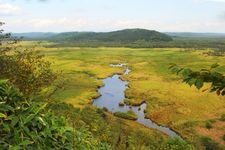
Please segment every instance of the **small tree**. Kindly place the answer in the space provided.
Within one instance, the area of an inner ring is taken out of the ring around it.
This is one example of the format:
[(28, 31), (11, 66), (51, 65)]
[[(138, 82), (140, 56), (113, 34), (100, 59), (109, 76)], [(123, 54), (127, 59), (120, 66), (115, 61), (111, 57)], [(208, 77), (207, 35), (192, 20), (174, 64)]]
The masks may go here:
[[(1, 31), (0, 29), (0, 69), (1, 67), (0, 74), (0, 78), (7, 79), (17, 87), (24, 95), (28, 97), (32, 95), (38, 94), (44, 87), (47, 87), (52, 84), (55, 79), (57, 78), (57, 74), (51, 69), (51, 63), (45, 60), (41, 54), (33, 49), (27, 49), (18, 46), (14, 43), (18, 43), (18, 39), (13, 38), (10, 34), (4, 34), (2, 29)], [(4, 25), (0, 22), (0, 26)]]
[[(19, 40), (12, 38), (10, 34), (4, 34), (2, 29), (0, 32), (0, 149), (73, 149), (73, 130), (69, 127), (65, 118), (54, 114), (45, 107), (49, 104), (43, 101), (35, 101), (31, 98), (35, 96), (45, 87), (49, 87), (56, 78), (58, 76), (51, 70), (51, 63), (44, 60), (43, 56), (31, 49), (25, 49), (16, 45), (15, 45)], [(0, 22), (0, 26), (4, 25)]]

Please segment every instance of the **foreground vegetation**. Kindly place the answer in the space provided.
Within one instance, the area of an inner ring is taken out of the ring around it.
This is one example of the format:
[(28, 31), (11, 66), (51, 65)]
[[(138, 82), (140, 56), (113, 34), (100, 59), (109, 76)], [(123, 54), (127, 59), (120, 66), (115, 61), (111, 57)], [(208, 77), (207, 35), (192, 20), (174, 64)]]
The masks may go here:
[[(47, 59), (30, 47), (31, 43), (18, 45), (16, 40), (12, 40), (9, 34), (4, 34), (0, 31), (0, 62), (1, 67), (0, 86), (0, 149), (78, 149), (91, 149), (147, 149), (194, 149), (194, 147), (181, 139), (171, 139), (167, 136), (157, 131), (143, 127), (143, 126), (131, 121), (116, 118), (110, 113), (105, 110), (96, 108), (88, 104), (93, 97), (97, 95), (96, 90), (97, 86), (101, 85), (101, 81), (96, 82), (95, 74), (88, 70), (74, 70), (70, 68), (63, 73), (59, 74), (52, 70), (52, 66), (49, 60), (61, 58), (49, 53), (53, 51), (46, 50), (44, 47), (36, 47), (44, 53), (49, 55)], [(67, 98), (71, 98), (76, 97), (76, 94), (81, 94), (85, 101), (80, 101), (74, 106), (68, 104)], [(54, 70), (60, 70), (65, 60), (58, 60)], [(111, 69), (111, 75), (116, 71), (122, 73), (123, 69)], [(83, 82), (71, 82), (73, 76), (81, 81), (87, 80)], [(61, 80), (60, 75), (64, 75), (67, 80)], [(103, 77), (109, 75), (109, 73), (98, 75)], [(96, 84), (90, 85), (87, 81), (91, 81)], [(74, 89), (75, 85), (80, 88)]]
[[(127, 76), (122, 76), (123, 80), (130, 80), (129, 88), (126, 92), (127, 98), (132, 105), (136, 105), (141, 104), (144, 100), (147, 104), (147, 109), (146, 116), (161, 124), (170, 127), (179, 133), (187, 140), (200, 149), (211, 142), (212, 145), (224, 145), (223, 139), (225, 124), (221, 119), (221, 115), (225, 114), (224, 97), (212, 93), (204, 92), (193, 87), (191, 88), (180, 81), (180, 77), (172, 74), (168, 68), (172, 62), (180, 66), (189, 67), (195, 69), (208, 68), (214, 63), (218, 63), (221, 65), (215, 69), (220, 72), (225, 72), (224, 61), (224, 57), (210, 56), (205, 54), (208, 50), (198, 50), (190, 51), (186, 49), (173, 48), (153, 49), (105, 48), (76, 48), (72, 47), (56, 48), (44, 48), (50, 43), (43, 43), (43, 47), (38, 48), (49, 58), (47, 59), (55, 61), (55, 69), (63, 68), (66, 77), (70, 82), (64, 88), (64, 90), (57, 93), (53, 96), (56, 100), (69, 103), (78, 108), (82, 108), (91, 103), (92, 99), (98, 95), (96, 89), (103, 84), (100, 80), (116, 73), (122, 73), (124, 70), (120, 68), (109, 67), (111, 63), (118, 63), (125, 62), (133, 71)], [(211, 129), (206, 128), (206, 124), (209, 120), (213, 120)], [(31, 44), (27, 42), (27, 47)], [(209, 140), (204, 140), (206, 136)], [(207, 84), (203, 87), (207, 88)]]
[[(224, 93), (224, 75), (212, 72), (208, 69), (207, 78), (203, 77), (201, 72), (195, 71), (204, 68), (210, 68), (215, 70), (215, 72), (225, 72), (224, 56), (207, 55), (213, 50), (209, 49), (203, 50), (195, 50), (176, 48), (141, 48), (137, 49), (125, 48), (86, 48), (66, 47), (48, 48), (55, 43), (42, 42), (44, 43), (28, 42), (24, 42), (17, 44), (17, 41), (8, 40), (10, 35), (1, 34), (0, 59), (1, 63), (0, 90), (0, 133), (2, 138), (0, 144), (0, 149), (27, 149), (31, 148), (43, 149), (48, 148), (53, 149), (178, 149), (224, 149), (224, 133), (225, 127), (224, 116), (225, 112)], [(122, 75), (121, 78), (129, 81), (129, 88), (126, 92), (126, 104), (138, 106), (144, 102), (147, 104), (146, 117), (151, 119), (158, 123), (171, 128), (180, 134), (186, 140), (176, 139), (172, 139), (166, 135), (156, 130), (147, 128), (133, 121), (136, 117), (133, 112), (123, 113), (119, 112), (112, 114), (105, 109), (96, 108), (91, 105), (93, 99), (99, 95), (96, 89), (103, 85), (101, 79), (111, 76), (116, 73), (123, 74), (125, 68), (109, 67), (113, 63), (126, 63), (132, 71), (129, 75)], [(202, 88), (202, 91), (184, 84), (180, 80), (182, 77), (172, 74), (168, 68), (171, 63), (174, 63), (183, 68), (175, 67), (177, 72), (183, 72), (184, 76), (192, 79), (185, 81), (191, 85), (194, 83), (197, 88)], [(222, 81), (213, 82), (212, 86), (202, 83), (211, 81), (211, 78), (217, 77)], [(218, 96), (213, 93), (203, 92), (210, 88), (217, 91)], [(182, 67), (194, 69), (188, 71)], [(37, 48), (41, 53), (36, 53)], [(62, 73), (56, 72), (62, 69)], [(44, 58), (41, 54), (48, 56)], [(218, 87), (221, 82), (222, 87)], [(55, 62), (53, 65), (49, 62)]]

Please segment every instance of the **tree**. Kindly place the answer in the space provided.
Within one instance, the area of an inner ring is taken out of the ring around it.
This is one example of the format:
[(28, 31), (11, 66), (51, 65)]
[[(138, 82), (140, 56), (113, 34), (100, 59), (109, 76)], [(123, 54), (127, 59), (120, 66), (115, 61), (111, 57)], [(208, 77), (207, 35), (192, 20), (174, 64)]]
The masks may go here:
[(214, 69), (218, 67), (220, 65), (216, 63), (217, 64), (210, 65), (212, 66), (208, 69), (202, 69), (199, 71), (194, 71), (188, 68), (184, 68), (180, 67), (175, 64), (171, 64), (170, 68), (174, 73), (181, 74), (183, 78), (183, 82), (184, 82), (190, 85), (190, 86), (194, 85), (196, 88), (201, 89), (204, 85), (204, 83), (211, 83), (211, 86), (208, 90), (211, 92), (216, 92), (218, 96), (219, 95), (225, 96), (225, 76), (221, 73), (215, 71)]
[[(46, 108), (48, 104), (42, 98), (41, 101), (35, 101), (30, 97), (33, 97), (45, 87), (50, 86), (57, 76), (51, 69), (51, 63), (44, 60), (43, 56), (31, 49), (25, 49), (16, 45), (19, 40), (12, 38), (10, 34), (4, 34), (2, 29), (0, 31), (0, 138), (1, 136), (0, 145), (0, 149), (73, 149), (73, 131), (71, 127), (69, 127), (65, 118), (54, 114)], [(0, 22), (0, 26), (4, 25)]]
[[(65, 150), (80, 149), (110, 149), (110, 147), (107, 143), (103, 143), (95, 138), (94, 136), (87, 128), (81, 129), (69, 126), (68, 120), (62, 116), (62, 112), (59, 114), (55, 113), (50, 107), (55, 104), (54, 101), (45, 101), (45, 97), (39, 97), (39, 100), (36, 100), (36, 96), (40, 96), (39, 93), (43, 88), (51, 86), (52, 82), (56, 79), (57, 75), (51, 68), (51, 63), (45, 60), (43, 56), (31, 49), (25, 49), (16, 45), (18, 41), (17, 39), (13, 39), (10, 34), (3, 34), (3, 30), (1, 30), (0, 35), (0, 149), (42, 149), (61, 149)], [(1, 22), (0, 26), (4, 24)]]
[[(48, 87), (50, 85), (56, 80), (57, 76), (57, 75), (51, 68), (51, 63), (45, 60), (41, 54), (33, 49), (26, 49), (22, 47), (17, 44), (19, 40), (14, 38), (9, 34), (4, 34), (2, 29), (1, 31), (0, 29), (0, 69), (1, 67), (0, 74), (0, 78), (7, 79), (17, 87), (25, 96), (29, 97), (29, 96), (38, 94), (44, 87)], [(0, 22), (0, 27), (4, 24)]]

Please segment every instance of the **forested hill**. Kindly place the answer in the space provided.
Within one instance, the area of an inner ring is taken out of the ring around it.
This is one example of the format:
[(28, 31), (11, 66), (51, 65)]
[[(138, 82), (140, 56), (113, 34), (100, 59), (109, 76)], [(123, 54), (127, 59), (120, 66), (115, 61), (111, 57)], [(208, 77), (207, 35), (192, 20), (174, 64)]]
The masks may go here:
[(192, 38), (225, 38), (225, 33), (202, 33), (186, 32), (167, 32), (164, 34), (166, 34), (173, 37), (177, 37)]
[(14, 33), (13, 36), (22, 37), (24, 37), (24, 39), (30, 39), (34, 40), (35, 39), (39, 40), (42, 39), (56, 41), (61, 42), (59, 41), (70, 42), (88, 42), (92, 41), (99, 42), (122, 42), (122, 43), (126, 42), (147, 41), (147, 42), (152, 41), (156, 41), (154, 42), (161, 41), (172, 41), (171, 37), (163, 33), (158, 32), (153, 30), (139, 29), (124, 29), (126, 30), (122, 30), (110, 32), (72, 32), (52, 33), (44, 33), (40, 32), (30, 33)]
[(64, 40), (69, 41), (90, 41), (109, 42), (126, 42), (145, 41), (172, 41), (172, 39), (171, 37), (167, 35), (153, 30), (139, 29), (127, 29), (123, 30), (110, 32), (70, 32), (57, 34), (57, 35), (50, 38), (53, 40), (60, 41)]
[(43, 32), (23, 33), (14, 33), (11, 35), (18, 37), (24, 37), (24, 40), (33, 40), (48, 41), (52, 43), (49, 47), (58, 47), (62, 46), (73, 47), (75, 46), (80, 47), (99, 47), (103, 46), (108, 47), (124, 47), (141, 48), (145, 47), (152, 48), (172, 47), (181, 48), (214, 48), (219, 49), (224, 51), (225, 47), (225, 34), (211, 33), (191, 33), (173, 32), (163, 33), (152, 30), (150, 30), (135, 28), (137, 29), (128, 29), (110, 32), (71, 32), (53, 33), (49, 32), (47, 33)]

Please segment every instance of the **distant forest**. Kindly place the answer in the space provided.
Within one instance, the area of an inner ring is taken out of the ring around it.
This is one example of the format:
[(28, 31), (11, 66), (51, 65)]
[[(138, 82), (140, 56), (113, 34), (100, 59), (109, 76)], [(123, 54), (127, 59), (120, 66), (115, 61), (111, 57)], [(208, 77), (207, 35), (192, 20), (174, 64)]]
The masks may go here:
[(72, 47), (76, 46), (81, 47), (97, 47), (101, 46), (110, 47), (119, 47), (142, 48), (175, 48), (173, 47), (180, 48), (196, 48), (198, 49), (213, 48), (220, 51), (225, 51), (225, 34), (209, 33), (161, 33), (157, 31), (152, 30), (140, 29), (127, 29), (118, 31), (110, 32), (77, 32), (53, 33), (30, 33), (12, 34), (15, 36), (19, 36), (24, 37), (24, 40), (44, 40), (56, 43), (48, 46), (53, 47), (63, 47), (67, 46), (68, 47), (72, 46)]

